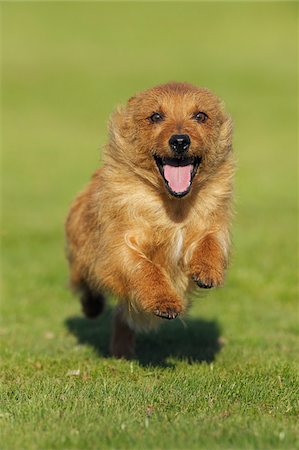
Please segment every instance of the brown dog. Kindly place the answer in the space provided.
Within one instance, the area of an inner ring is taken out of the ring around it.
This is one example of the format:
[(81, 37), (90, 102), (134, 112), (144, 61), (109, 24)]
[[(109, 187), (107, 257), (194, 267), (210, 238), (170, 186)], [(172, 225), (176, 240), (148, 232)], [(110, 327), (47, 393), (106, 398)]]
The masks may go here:
[(111, 347), (112, 354), (118, 357), (132, 357), (134, 353), (134, 331), (141, 329), (149, 329), (157, 324), (162, 318), (174, 319), (187, 308), (186, 294), (195, 283), (201, 288), (210, 288), (222, 285), (227, 267), (230, 242), (229, 229), (230, 225), (234, 166), (232, 151), (232, 124), (219, 99), (208, 90), (185, 83), (170, 83), (150, 89), (131, 98), (124, 108), (119, 108), (112, 116), (109, 129), (109, 142), (105, 149), (102, 168), (96, 171), (87, 187), (74, 201), (67, 220), (66, 229), (71, 276), (71, 285), (80, 292), (83, 309), (87, 317), (95, 317), (101, 312), (104, 305), (103, 293), (107, 290), (119, 297), (119, 305), (116, 310)]

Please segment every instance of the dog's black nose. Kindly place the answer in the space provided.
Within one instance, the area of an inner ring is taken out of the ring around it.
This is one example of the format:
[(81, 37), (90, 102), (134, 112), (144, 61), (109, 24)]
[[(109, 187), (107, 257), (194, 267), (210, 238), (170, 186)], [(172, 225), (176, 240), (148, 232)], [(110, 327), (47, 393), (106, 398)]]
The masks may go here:
[(181, 154), (187, 151), (190, 145), (191, 141), (189, 136), (185, 134), (182, 134), (178, 135), (172, 135), (170, 139), (169, 140), (169, 144), (171, 148), (175, 153), (180, 154)]

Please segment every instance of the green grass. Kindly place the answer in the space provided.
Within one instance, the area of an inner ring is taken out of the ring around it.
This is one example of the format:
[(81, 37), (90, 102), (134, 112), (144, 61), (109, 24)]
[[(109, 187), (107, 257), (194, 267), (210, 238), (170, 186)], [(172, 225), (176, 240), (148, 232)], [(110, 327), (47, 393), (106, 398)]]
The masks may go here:
[[(2, 205), (2, 270), (3, 278), (1, 338), (2, 377), (0, 415), (0, 450), (83, 449), (299, 449), (298, 370), (297, 207), (296, 129), (297, 125), (296, 47), (297, 3), (52, 3), (2, 2)], [(108, 357), (108, 347), (113, 300), (100, 320), (89, 322), (81, 316), (79, 305), (67, 289), (67, 267), (64, 255), (63, 223), (71, 200), (98, 165), (99, 148), (106, 140), (106, 121), (113, 108), (137, 91), (171, 79), (188, 81), (211, 88), (224, 98), (235, 123), (234, 147), (238, 162), (233, 260), (226, 286), (202, 299), (195, 299), (185, 325), (179, 321), (163, 325), (158, 333), (139, 337), (136, 362), (119, 361)]]

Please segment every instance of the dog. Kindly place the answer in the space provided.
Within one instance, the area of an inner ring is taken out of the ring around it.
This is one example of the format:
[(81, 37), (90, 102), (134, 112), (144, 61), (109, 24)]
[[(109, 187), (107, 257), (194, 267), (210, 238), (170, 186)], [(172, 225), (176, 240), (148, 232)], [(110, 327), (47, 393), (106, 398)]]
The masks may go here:
[(106, 291), (113, 294), (120, 300), (115, 310), (110, 352), (116, 357), (134, 358), (135, 332), (152, 329), (164, 319), (173, 319), (186, 311), (188, 294), (195, 285), (204, 290), (223, 285), (228, 265), (230, 249), (230, 230), (232, 213), (233, 181), (235, 166), (232, 148), (232, 121), (219, 98), (206, 88), (200, 88), (187, 83), (170, 82), (144, 91), (130, 98), (125, 107), (120, 107), (113, 113), (109, 123), (109, 141), (103, 151), (103, 165), (94, 174), (88, 185), (77, 197), (72, 205), (66, 221), (67, 254), (70, 268), (70, 284), (80, 294), (83, 311), (89, 319), (95, 317), (103, 311)]

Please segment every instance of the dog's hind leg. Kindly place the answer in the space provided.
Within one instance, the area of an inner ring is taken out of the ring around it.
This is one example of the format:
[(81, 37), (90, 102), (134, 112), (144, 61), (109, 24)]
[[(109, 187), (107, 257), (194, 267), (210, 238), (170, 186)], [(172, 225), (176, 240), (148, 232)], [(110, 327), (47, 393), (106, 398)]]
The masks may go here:
[(78, 289), (80, 297), (80, 301), (82, 306), (82, 310), (87, 318), (95, 318), (102, 313), (105, 305), (105, 298), (103, 294), (99, 290), (91, 289), (89, 285), (85, 281), (81, 281)]
[(73, 292), (79, 295), (83, 313), (89, 318), (95, 318), (103, 312), (105, 304), (105, 298), (101, 291), (96, 288), (92, 288), (89, 283), (88, 283), (79, 266), (75, 264), (71, 254), (69, 252), (68, 257), (70, 264), (70, 277), (69, 286)]
[(118, 305), (115, 311), (112, 336), (110, 346), (110, 351), (112, 355), (117, 358), (121, 358), (130, 359), (134, 358), (135, 352), (135, 332), (130, 328), (125, 319), (123, 312), (122, 306)]

